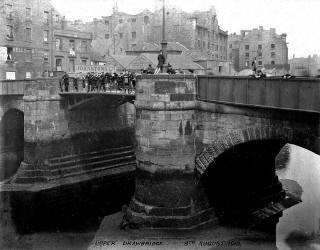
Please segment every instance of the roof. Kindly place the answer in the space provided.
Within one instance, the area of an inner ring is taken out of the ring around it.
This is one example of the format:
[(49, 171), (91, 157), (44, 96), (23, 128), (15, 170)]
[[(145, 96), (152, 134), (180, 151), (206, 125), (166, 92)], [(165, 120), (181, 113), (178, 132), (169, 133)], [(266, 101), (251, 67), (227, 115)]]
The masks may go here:
[[(145, 52), (152, 51), (159, 51), (161, 50), (161, 46), (160, 43), (152, 43), (144, 42), (141, 44), (139, 44), (135, 46), (135, 47), (127, 51), (141, 51)], [(189, 49), (182, 44), (178, 42), (168, 42), (167, 49), (169, 51), (179, 51), (183, 52), (185, 51), (189, 51)]]
[(136, 56), (122, 55), (112, 55), (111, 57), (115, 60), (121, 65), (125, 68), (127, 68), (130, 63), (136, 58)]
[[(193, 61), (191, 57), (183, 55), (173, 55), (169, 54), (168, 57), (167, 61), (171, 64), (174, 69), (186, 69), (199, 70), (204, 69), (203, 67)], [(143, 53), (145, 54), (141, 54), (144, 56), (152, 62), (152, 64), (157, 65), (158, 63), (158, 58), (157, 60), (158, 55), (157, 54), (153, 54)]]

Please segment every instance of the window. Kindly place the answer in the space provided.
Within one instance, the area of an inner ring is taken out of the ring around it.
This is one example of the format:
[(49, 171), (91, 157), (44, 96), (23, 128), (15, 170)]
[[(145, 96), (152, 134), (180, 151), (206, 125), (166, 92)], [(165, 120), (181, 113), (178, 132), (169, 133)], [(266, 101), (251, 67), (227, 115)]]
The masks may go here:
[(55, 40), (56, 50), (62, 50), (62, 39), (58, 38)]
[(258, 52), (258, 57), (262, 57), (262, 52)]
[(12, 4), (5, 4), (5, 7), (6, 15), (8, 19), (12, 19), (13, 18), (12, 11)]
[(26, 77), (24, 78), (28, 79), (31, 79), (31, 72), (26, 72)]
[(105, 20), (105, 25), (109, 25), (109, 20)]
[(271, 64), (274, 65), (275, 63), (275, 61), (271, 61)]
[(203, 41), (202, 47), (205, 48), (206, 46), (205, 47), (205, 42)]
[(271, 44), (271, 49), (275, 49), (275, 44)]
[(249, 50), (249, 45), (245, 45), (245, 49), (248, 50)]
[(62, 59), (60, 58), (56, 58), (56, 70), (58, 71), (62, 71)]
[(7, 73), (6, 71), (6, 80), (15, 80), (16, 79), (16, 75), (14, 74), (17, 72), (12, 72), (8, 71)]
[(119, 24), (123, 23), (123, 19), (119, 19)]
[(42, 41), (47, 42), (48, 42), (49, 38), (49, 31), (48, 30), (44, 30), (44, 40)]
[(132, 32), (132, 39), (135, 39), (136, 37), (136, 32)]
[(210, 49), (210, 45), (208, 41), (207, 48)]
[(48, 24), (49, 22), (49, 12), (48, 11), (44, 11), (44, 23)]
[(84, 41), (81, 41), (80, 49), (82, 53), (87, 53), (87, 41), (83, 40)]
[(82, 61), (81, 59), (81, 65), (83, 65), (83, 66), (87, 65), (87, 60), (83, 59)]
[(137, 22), (136, 21), (136, 18), (132, 18), (131, 21), (133, 23)]
[(12, 47), (7, 47), (7, 60), (12, 60), (12, 51), (13, 51)]
[(201, 46), (201, 43), (199, 39), (198, 41), (198, 48), (202, 47)]
[(13, 27), (11, 25), (7, 25), (7, 38), (12, 39), (13, 39)]
[(262, 65), (262, 61), (258, 61), (258, 65), (261, 66)]
[(75, 63), (74, 59), (70, 59), (69, 62), (69, 66), (68, 71), (70, 72), (74, 72), (75, 67)]
[(46, 51), (44, 51), (43, 56), (44, 62), (47, 63), (48, 63), (48, 52)]
[(144, 16), (144, 24), (148, 24), (149, 22), (149, 16)]
[(246, 61), (245, 64), (246, 67), (249, 67), (249, 61)]
[(271, 57), (274, 58), (275, 56), (275, 52), (271, 52)]
[(26, 28), (26, 41), (31, 41), (31, 28)]
[(229, 60), (232, 60), (233, 58), (232, 54), (229, 54)]
[(71, 56), (75, 56), (75, 41), (73, 40), (69, 40), (69, 52)]
[(25, 55), (26, 54), (25, 60), (29, 62), (31, 62), (32, 58), (32, 49), (27, 49), (24, 51), (26, 51)]
[(119, 33), (119, 38), (122, 39), (123, 37), (123, 33)]
[(59, 23), (60, 19), (59, 15), (55, 15), (55, 22), (58, 23)]
[(134, 49), (136, 46), (136, 44), (131, 44), (131, 48)]
[(26, 10), (26, 19), (31, 19), (31, 8), (27, 7)]
[(248, 58), (249, 58), (250, 54), (247, 52), (246, 54), (245, 52), (245, 57)]
[(232, 44), (229, 44), (229, 48), (232, 49)]
[(109, 34), (105, 34), (105, 39), (109, 39), (110, 37), (110, 35)]
[(259, 50), (263, 49), (262, 48), (262, 44), (259, 44), (258, 47)]

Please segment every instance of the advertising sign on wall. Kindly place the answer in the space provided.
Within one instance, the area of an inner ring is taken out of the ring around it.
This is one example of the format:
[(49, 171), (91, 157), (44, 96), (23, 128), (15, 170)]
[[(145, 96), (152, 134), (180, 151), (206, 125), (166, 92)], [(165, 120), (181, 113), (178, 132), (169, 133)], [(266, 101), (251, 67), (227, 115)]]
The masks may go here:
[(78, 73), (84, 73), (93, 72), (95, 73), (106, 72), (104, 73), (108, 72), (110, 73), (115, 72), (117, 71), (117, 67), (113, 66), (104, 66), (106, 65), (100, 66), (93, 66), (79, 65), (75, 65), (75, 72)]

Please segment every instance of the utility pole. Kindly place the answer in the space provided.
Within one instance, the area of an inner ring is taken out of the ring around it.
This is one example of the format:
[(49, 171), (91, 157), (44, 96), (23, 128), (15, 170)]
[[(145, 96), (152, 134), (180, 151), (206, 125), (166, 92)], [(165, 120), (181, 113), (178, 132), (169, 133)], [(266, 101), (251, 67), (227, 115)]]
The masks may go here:
[(165, 35), (165, 0), (163, 0), (163, 10), (162, 17), (163, 15), (162, 22), (162, 36), (161, 47), (162, 53), (164, 57), (164, 64), (162, 68), (162, 73), (166, 73), (167, 71), (167, 43)]

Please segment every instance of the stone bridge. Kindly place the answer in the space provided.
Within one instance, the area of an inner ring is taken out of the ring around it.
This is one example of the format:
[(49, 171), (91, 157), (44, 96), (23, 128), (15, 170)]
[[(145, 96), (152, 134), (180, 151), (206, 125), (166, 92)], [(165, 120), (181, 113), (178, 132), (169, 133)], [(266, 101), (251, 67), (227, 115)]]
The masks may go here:
[(107, 172), (134, 172), (135, 166), (133, 147), (134, 139), (134, 107), (130, 103), (134, 98), (134, 93), (128, 94), (120, 91), (98, 92), (74, 91), (61, 93), (58, 78), (45, 78), (19, 81), (0, 81), (0, 98), (1, 150), (1, 170), (0, 180), (11, 178), (9, 184), (18, 188), (36, 191), (61, 185), (63, 181), (67, 182), (93, 178), (100, 176)]
[[(128, 223), (140, 227), (189, 229), (209, 223), (216, 223), (219, 219), (246, 214), (265, 218), (278, 214), (290, 204), (275, 171), (275, 158), (286, 143), (293, 143), (319, 154), (320, 150), (320, 79), (297, 79), (285, 80), (277, 78), (258, 79), (242, 77), (219, 77), (172, 75), (143, 75), (137, 82), (135, 95), (119, 93), (60, 93), (57, 79), (41, 79), (18, 82), (1, 81), (1, 124), (4, 135), (1, 147), (5, 148), (15, 133), (13, 148), (24, 145), (16, 156), (1, 154), (6, 163), (2, 172), (2, 179), (11, 178), (2, 188), (35, 192), (48, 189), (62, 192), (61, 186), (84, 181), (92, 181), (93, 186), (104, 185), (103, 176), (135, 172), (136, 188), (125, 217)], [(134, 98), (135, 110), (130, 103)], [(20, 167), (14, 164), (22, 160)]]
[(286, 80), (278, 78), (259, 79), (243, 77), (214, 77), (200, 76), (196, 79), (189, 76), (145, 76), (137, 82), (135, 103), (136, 111), (136, 156), (137, 160), (136, 189), (126, 216), (129, 223), (154, 228), (192, 228), (210, 222), (214, 223), (220, 218), (230, 218), (234, 216), (253, 213), (256, 219), (275, 216), (287, 207), (289, 202), (275, 173), (275, 157), (286, 143), (293, 143), (319, 154), (320, 150), (320, 79), (298, 79)]

